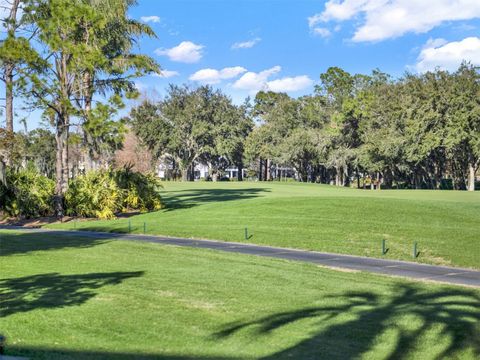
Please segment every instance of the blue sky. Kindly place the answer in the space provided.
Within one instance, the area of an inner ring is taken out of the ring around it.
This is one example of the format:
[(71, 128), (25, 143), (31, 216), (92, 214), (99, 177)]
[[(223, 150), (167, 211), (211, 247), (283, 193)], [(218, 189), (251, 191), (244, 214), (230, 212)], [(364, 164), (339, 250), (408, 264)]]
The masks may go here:
[[(138, 88), (151, 97), (163, 97), (167, 83), (211, 84), (222, 89), (239, 104), (248, 95), (253, 96), (260, 89), (286, 92), (293, 96), (311, 93), (321, 74), (331, 66), (338, 66), (352, 73), (367, 73), (376, 68), (399, 77), (406, 71), (421, 72), (438, 67), (453, 70), (464, 58), (480, 66), (480, 0), (248, 0), (139, 0), (137, 6), (131, 9), (130, 17), (149, 23), (158, 36), (154, 39), (141, 39), (136, 50), (156, 58), (164, 71), (163, 76), (150, 76), (137, 79)], [(38, 124), (38, 114), (32, 114), (28, 121), (32, 127)]]
[(141, 50), (155, 57), (165, 71), (166, 78), (152, 77), (139, 79), (138, 87), (152, 96), (161, 96), (168, 82), (201, 84), (209, 83), (221, 88), (239, 102), (249, 95), (254, 95), (260, 86), (277, 91), (286, 91), (294, 97), (311, 92), (321, 73), (331, 66), (339, 66), (352, 73), (369, 73), (374, 67), (399, 77), (406, 71), (424, 71), (439, 66), (452, 70), (464, 58), (480, 65), (480, 1), (456, 1), (430, 0), (414, 1), (351, 0), (341, 1), (299, 0), (257, 0), (229, 1), (211, 0), (207, 1), (193, 0), (168, 1), (140, 0), (139, 5), (131, 11), (131, 16), (149, 23), (158, 35), (158, 39), (146, 39), (140, 43)]

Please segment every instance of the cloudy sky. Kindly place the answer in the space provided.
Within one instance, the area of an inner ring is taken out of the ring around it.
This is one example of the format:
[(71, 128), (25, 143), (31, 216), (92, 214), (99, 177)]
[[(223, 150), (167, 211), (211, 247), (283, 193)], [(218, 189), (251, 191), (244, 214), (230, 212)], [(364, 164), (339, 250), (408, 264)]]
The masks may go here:
[(452, 70), (464, 59), (480, 66), (480, 0), (472, 0), (250, 0), (237, 1), (205, 0), (174, 0), (168, 1), (141, 0), (130, 15), (147, 23), (156, 31), (158, 38), (145, 40), (140, 43), (141, 50), (153, 56), (164, 69), (162, 77), (155, 76), (139, 79), (138, 87), (144, 91), (162, 95), (168, 82), (181, 83), (210, 84), (220, 87), (238, 101), (261, 90), (284, 91), (296, 96), (311, 92), (321, 73), (331, 66), (339, 66), (353, 73), (368, 73), (375, 67), (399, 77), (406, 71), (423, 72), (436, 67)]
[(221, 88), (239, 103), (248, 95), (252, 96), (259, 90), (285, 91), (294, 97), (311, 92), (321, 73), (331, 66), (339, 66), (352, 73), (368, 73), (373, 69), (378, 68), (395, 76), (401, 76), (405, 71), (422, 72), (439, 67), (453, 71), (464, 59), (480, 66), (480, 0), (222, 0), (138, 0), (139, 4), (130, 12), (130, 16), (149, 24), (157, 34), (156, 39), (142, 39), (138, 45), (138, 50), (155, 58), (163, 68), (163, 75), (143, 77), (137, 81), (137, 87), (151, 96), (163, 96), (168, 83), (210, 84)]

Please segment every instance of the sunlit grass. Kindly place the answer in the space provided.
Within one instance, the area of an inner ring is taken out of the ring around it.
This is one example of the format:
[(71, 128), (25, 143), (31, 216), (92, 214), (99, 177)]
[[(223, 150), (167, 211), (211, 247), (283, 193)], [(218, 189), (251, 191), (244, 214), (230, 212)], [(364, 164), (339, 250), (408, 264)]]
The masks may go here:
[(476, 359), (479, 355), (480, 290), (413, 282), (362, 273), (349, 273), (334, 271), (308, 264), (203, 250), (117, 240), (87, 239), (0, 231), (1, 333), (7, 336), (7, 354), (27, 356), (36, 359), (233, 359), (258, 358), (274, 359), (417, 358), (426, 359), (449, 358)]
[[(386, 239), (388, 249), (387, 258), (409, 260), (435, 264), (480, 268), (480, 192), (398, 190), (366, 191), (313, 184), (283, 183), (234, 182), (230, 183), (180, 183), (166, 182), (163, 195), (167, 208), (160, 211), (117, 220), (77, 222), (49, 225), (55, 228), (71, 228), (125, 232), (129, 231), (129, 220), (131, 232), (177, 236), (249, 242), (276, 246), (380, 257), (382, 240)], [(413, 259), (413, 245), (417, 241), (420, 257)], [(245, 239), (245, 226), (248, 230), (249, 238)]]

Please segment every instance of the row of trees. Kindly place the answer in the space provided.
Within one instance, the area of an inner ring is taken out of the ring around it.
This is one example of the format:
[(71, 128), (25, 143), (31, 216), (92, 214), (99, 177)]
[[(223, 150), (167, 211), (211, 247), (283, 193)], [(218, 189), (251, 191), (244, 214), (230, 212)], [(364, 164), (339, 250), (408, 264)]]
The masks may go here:
[[(163, 158), (163, 161), (169, 163), (175, 172), (177, 169), (184, 181), (193, 180), (195, 163), (200, 162), (209, 165), (214, 179), (219, 176), (220, 171), (230, 165), (243, 169), (245, 139), (253, 127), (248, 105), (235, 106), (230, 99), (220, 91), (207, 86), (196, 88), (181, 86), (170, 85), (166, 98), (158, 103), (148, 100), (132, 110), (128, 121), (136, 134), (148, 148), (156, 159)], [(240, 181), (242, 171), (239, 171)]]
[(133, 0), (8, 0), (1, 3), (8, 15), (2, 22), (5, 32), (0, 45), (1, 77), (5, 84), (5, 103), (6, 127), (0, 131), (0, 182), (5, 183), (5, 168), (13, 164), (15, 149), (18, 139), (13, 130), (14, 99), (22, 99), (17, 102), (23, 109), (41, 110), (43, 118), (54, 129), (55, 143), (55, 209), (58, 217), (64, 214), (64, 199), (71, 173), (69, 166), (69, 149), (71, 130), (76, 129), (84, 157), (90, 159), (120, 145), (125, 129), (123, 123), (112, 119), (119, 110), (124, 107), (124, 98), (132, 98), (138, 95), (133, 82), (133, 78), (153, 72), (160, 72), (159, 66), (150, 57), (133, 52), (133, 45), (140, 36), (155, 36), (151, 28), (128, 17), (127, 10), (137, 2)]
[(170, 86), (167, 96), (161, 102), (146, 101), (132, 110), (128, 120), (135, 132), (156, 158), (162, 158), (180, 169), (184, 180), (192, 180), (192, 168), (195, 161), (209, 164), (214, 174), (229, 166), (236, 166), (241, 180), (242, 169), (245, 165), (253, 170), (260, 180), (268, 180), (279, 174), (279, 169), (294, 167), (301, 180), (348, 186), (353, 181), (358, 187), (366, 176), (386, 187), (475, 189), (475, 173), (480, 164), (480, 70), (468, 64), (462, 64), (456, 72), (436, 71), (423, 74), (408, 74), (398, 80), (376, 70), (369, 75), (352, 75), (335, 66), (322, 74), (313, 94), (295, 99), (281, 93), (259, 92), (251, 106), (248, 99), (243, 106), (235, 106), (227, 96), (207, 86), (197, 88)]
[[(139, 36), (156, 36), (148, 26), (128, 18), (127, 12), (135, 0), (7, 0), (2, 3), (6, 10), (0, 47), (0, 77), (5, 83), (5, 128), (0, 129), (0, 183), (6, 183), (5, 169), (23, 166), (26, 161), (33, 162), (41, 173), (55, 178), (55, 212), (62, 217), (69, 179), (76, 174), (75, 164), (82, 158), (87, 166), (96, 158), (110, 159), (107, 155), (121, 147), (127, 123), (150, 152), (153, 160), (161, 158), (179, 172), (184, 180), (192, 180), (195, 162), (209, 164), (214, 179), (228, 166), (237, 166), (240, 181), (245, 167), (263, 181), (277, 177), (280, 169), (294, 168), (302, 181), (320, 182), (346, 186), (353, 182), (360, 186), (361, 179), (368, 176), (389, 187), (474, 189), (476, 173), (480, 164), (480, 76), (478, 68), (465, 63), (455, 72), (436, 71), (418, 75), (409, 74), (397, 80), (377, 70), (367, 75), (352, 75), (338, 68), (331, 68), (320, 76), (320, 82), (313, 94), (295, 99), (281, 93), (259, 92), (252, 103), (249, 98), (242, 106), (235, 105), (227, 95), (210, 87), (170, 86), (166, 97), (160, 101), (147, 100), (133, 109), (127, 119), (114, 121), (125, 100), (138, 96), (132, 79), (159, 70), (159, 66), (151, 58), (132, 51)], [(54, 130), (53, 135), (39, 130), (29, 134), (15, 134), (13, 127), (14, 105), (23, 110), (40, 110), (44, 119)]]

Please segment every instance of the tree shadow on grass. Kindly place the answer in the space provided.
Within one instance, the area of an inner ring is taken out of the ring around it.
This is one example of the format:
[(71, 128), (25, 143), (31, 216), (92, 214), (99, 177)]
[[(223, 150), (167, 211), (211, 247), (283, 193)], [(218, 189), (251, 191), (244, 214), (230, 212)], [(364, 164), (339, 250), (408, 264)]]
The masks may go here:
[(252, 199), (258, 197), (263, 196), (262, 193), (270, 192), (270, 189), (266, 188), (247, 188), (243, 189), (209, 189), (187, 190), (167, 192), (163, 192), (163, 198), (166, 208), (164, 211), (171, 211), (179, 209), (191, 208), (202, 204), (214, 202), (222, 202), (236, 200)]
[(16, 345), (11, 346), (7, 346), (7, 354), (19, 356), (25, 356), (34, 359), (42, 359), (55, 360), (59, 359), (80, 360), (133, 360), (201, 360), (230, 360), (239, 359), (241, 358), (222, 356), (194, 355), (163, 354), (161, 353), (150, 354), (100, 351), (82, 351), (66, 349), (54, 349), (44, 348), (24, 347)]
[(56, 273), (41, 274), (16, 278), (0, 279), (0, 317), (5, 317), (17, 313), (26, 312), (38, 309), (48, 309), (79, 305), (84, 303), (96, 295), (96, 290), (107, 285), (117, 285), (128, 279), (142, 276), (144, 272), (139, 271), (135, 272), (122, 272), (98, 273), (71, 275), (63, 275)]
[[(433, 350), (438, 354), (430, 353), (432, 359), (455, 358), (458, 351), (471, 351), (476, 358), (480, 358), (480, 295), (476, 291), (450, 288), (445, 290), (433, 291), (424, 290), (417, 286), (409, 285), (401, 285), (394, 288), (394, 295), (386, 300), (372, 292), (350, 292), (334, 297), (338, 304), (328, 307), (312, 307), (270, 315), (253, 321), (234, 324), (223, 329), (215, 335), (215, 339), (223, 339), (232, 336), (241, 330), (250, 328), (260, 337), (273, 331), (305, 319), (313, 319), (318, 321), (319, 330), (309, 337), (293, 346), (265, 357), (262, 359), (348, 359), (361, 357), (378, 345), (377, 340), (387, 331), (396, 333), (394, 343), (388, 344), (390, 352), (385, 358), (394, 359), (415, 358), (415, 352), (421, 349), (421, 338), (428, 333), (438, 331), (438, 345), (444, 344), (443, 348)], [(349, 319), (339, 323), (340, 315), (348, 314)]]
[(105, 243), (107, 240), (94, 237), (88, 237), (70, 236), (66, 235), (62, 236), (48, 233), (0, 233), (0, 256), (7, 256), (17, 254), (23, 254), (35, 251), (39, 251), (56, 250), (68, 248), (88, 248)]

